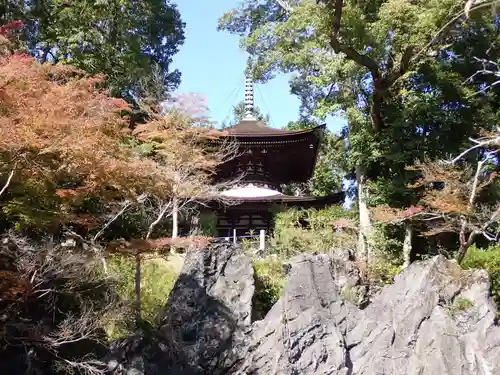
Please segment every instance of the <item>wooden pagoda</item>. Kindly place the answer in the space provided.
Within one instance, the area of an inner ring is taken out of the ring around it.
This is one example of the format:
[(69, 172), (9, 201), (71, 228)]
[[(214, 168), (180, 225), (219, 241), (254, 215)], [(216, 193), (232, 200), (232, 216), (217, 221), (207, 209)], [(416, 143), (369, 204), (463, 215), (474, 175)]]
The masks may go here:
[(329, 205), (341, 203), (344, 197), (343, 193), (338, 193), (327, 196), (290, 196), (282, 193), (281, 186), (293, 183), (306, 182), (312, 177), (325, 125), (305, 130), (292, 131), (272, 128), (253, 117), (253, 83), (247, 79), (245, 97), (246, 115), (238, 124), (225, 129), (228, 137), (236, 140), (239, 148), (237, 157), (220, 166), (216, 178), (219, 181), (238, 179), (238, 185), (221, 193), (231, 200), (232, 204), (211, 206), (216, 212), (217, 220), (216, 227), (218, 236), (243, 236), (252, 231), (257, 233), (261, 230), (272, 231), (273, 225), (273, 214), (277, 208), (297, 207), (306, 208), (314, 207), (319, 208)]

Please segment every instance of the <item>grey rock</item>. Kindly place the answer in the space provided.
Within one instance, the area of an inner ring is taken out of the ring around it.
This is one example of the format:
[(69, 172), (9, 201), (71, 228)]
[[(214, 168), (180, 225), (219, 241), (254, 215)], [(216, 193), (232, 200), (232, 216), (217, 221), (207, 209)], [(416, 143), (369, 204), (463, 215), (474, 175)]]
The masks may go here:
[(401, 375), (405, 374), (434, 375), (500, 375), (500, 330), (496, 322), (496, 309), (489, 295), (489, 281), (485, 270), (464, 271), (456, 263), (439, 256), (429, 260), (414, 263), (397, 276), (394, 284), (383, 288), (368, 306), (360, 308), (360, 299), (347, 298), (347, 291), (356, 290), (361, 296), (364, 292), (358, 271), (348, 252), (337, 250), (330, 255), (322, 254), (301, 255), (286, 265), (288, 280), (284, 294), (263, 319), (251, 324), (251, 301), (254, 290), (252, 262), (240, 249), (228, 243), (214, 243), (206, 249), (188, 253), (184, 268), (170, 296), (160, 329), (152, 338), (136, 337), (127, 341), (108, 362), (114, 370), (111, 374), (240, 375)]
[(243, 254), (242, 250), (226, 242), (214, 242), (205, 249), (192, 250), (187, 253), (183, 269), (171, 292), (158, 332), (138, 335), (113, 345), (110, 356), (106, 359), (113, 375), (131, 374), (144, 375), (173, 375), (222, 374), (241, 360), (245, 352), (245, 336), (251, 325), (251, 300), (254, 292), (253, 269), (250, 258)]
[(346, 272), (323, 256), (310, 255), (296, 261), (292, 266), (288, 283), (284, 295), (263, 321), (255, 325), (246, 361), (234, 374), (243, 375), (313, 374), (374, 375), (386, 374), (495, 375), (500, 374), (500, 330), (495, 322), (495, 308), (489, 296), (489, 283), (485, 271), (464, 271), (454, 262), (441, 257), (413, 264), (397, 277), (394, 284), (384, 288), (373, 303), (363, 310), (341, 298), (339, 291), (344, 285), (357, 286), (349, 283)]
[(309, 256), (301, 256), (292, 262), (288, 283), (283, 296), (271, 310), (264, 320), (256, 323), (245, 363), (233, 373), (238, 374), (266, 374), (270, 375), (279, 374), (340, 374), (340, 370), (345, 369), (346, 355), (345, 335), (347, 327), (348, 317), (358, 313), (357, 308), (353, 305), (344, 303), (340, 297), (338, 289), (332, 276), (330, 258), (322, 254)]
[(183, 269), (169, 297), (166, 310), (161, 323), (160, 334), (168, 345), (169, 353), (177, 359), (173, 363), (174, 374), (180, 373), (188, 368), (193, 370), (185, 374), (218, 374), (238, 361), (243, 351), (240, 347), (244, 345), (245, 333), (251, 327), (251, 302), (254, 291), (253, 269), (250, 258), (244, 255), (242, 250), (226, 242), (213, 243), (209, 248), (188, 253)]
[(478, 374), (491, 375), (500, 374), (500, 349), (499, 342), (500, 330), (495, 322), (496, 310), (489, 296), (489, 282), (485, 271), (464, 271), (454, 262), (439, 256), (427, 261), (414, 263), (401, 274), (397, 276), (394, 284), (386, 287), (374, 302), (364, 310), (354, 329), (350, 330), (346, 337), (346, 344), (351, 348), (349, 355), (353, 365), (353, 374), (365, 375), (386, 374), (436, 374), (447, 375), (458, 374), (467, 375)]

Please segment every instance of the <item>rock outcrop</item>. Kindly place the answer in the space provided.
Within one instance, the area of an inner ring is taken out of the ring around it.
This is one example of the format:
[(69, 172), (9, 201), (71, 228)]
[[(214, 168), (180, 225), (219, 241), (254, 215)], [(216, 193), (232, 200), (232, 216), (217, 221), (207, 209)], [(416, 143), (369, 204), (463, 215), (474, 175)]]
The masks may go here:
[(108, 363), (109, 373), (130, 375), (155, 374), (189, 375), (208, 374), (224, 374), (240, 362), (245, 353), (246, 337), (251, 327), (251, 302), (254, 290), (253, 268), (250, 260), (241, 249), (227, 242), (213, 242), (206, 249), (188, 252), (183, 268), (169, 297), (159, 331), (154, 334), (143, 333), (114, 344), (107, 359)]
[(384, 288), (366, 308), (358, 308), (363, 291), (356, 272), (346, 253), (303, 255), (293, 260), (288, 267), (288, 282), (282, 297), (263, 320), (250, 324), (251, 301), (253, 290), (253, 273), (250, 261), (239, 249), (225, 243), (216, 243), (203, 250), (189, 254), (183, 271), (170, 297), (163, 321), (153, 348), (130, 350), (113, 362), (116, 370), (121, 363), (124, 374), (166, 374), (285, 375), (372, 375), (381, 374), (500, 375), (500, 330), (496, 322), (496, 309), (489, 296), (489, 282), (485, 271), (464, 271), (456, 263), (439, 256), (429, 260), (415, 263), (397, 276), (394, 284)]
[(496, 311), (489, 297), (489, 285), (485, 271), (464, 271), (456, 263), (440, 257), (414, 264), (397, 277), (394, 284), (386, 287), (366, 309), (361, 310), (341, 297), (331, 266), (331, 259), (325, 255), (310, 255), (297, 260), (293, 265), (284, 295), (262, 322), (258, 323), (254, 328), (246, 361), (234, 374), (270, 375), (281, 374), (305, 374), (365, 375), (388, 374), (492, 375), (500, 374), (500, 331), (495, 322)]

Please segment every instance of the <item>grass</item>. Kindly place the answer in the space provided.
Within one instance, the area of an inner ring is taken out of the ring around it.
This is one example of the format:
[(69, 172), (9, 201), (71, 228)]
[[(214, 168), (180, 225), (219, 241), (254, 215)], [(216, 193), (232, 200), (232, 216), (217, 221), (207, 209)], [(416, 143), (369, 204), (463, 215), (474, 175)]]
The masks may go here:
[[(182, 266), (183, 260), (180, 255), (174, 255), (167, 258), (158, 257), (144, 260), (141, 269), (141, 306), (142, 318), (145, 324), (152, 327), (158, 327), (162, 312), (165, 308), (169, 295), (180, 272)], [(135, 298), (135, 263), (134, 258), (115, 255), (109, 258), (108, 263), (110, 272), (115, 279), (117, 292), (121, 308), (119, 314), (109, 319), (107, 326), (107, 333), (110, 341), (125, 336), (132, 332), (134, 328), (133, 305)]]
[(279, 258), (275, 256), (269, 256), (267, 257), (253, 260), (255, 284), (255, 290), (253, 298), (253, 310), (254, 320), (262, 319), (282, 295), (286, 281), (286, 274), (283, 267), (283, 261)]
[(461, 312), (465, 311), (473, 307), (474, 305), (472, 301), (464, 297), (459, 296), (454, 299), (452, 303), (450, 303), (447, 307), (449, 312), (452, 316), (456, 316), (457, 315)]
[(465, 258), (462, 263), (462, 267), (466, 269), (479, 268), (487, 270), (490, 277), (490, 287), (491, 295), (500, 311), (500, 245), (492, 246), (486, 249), (482, 249), (472, 246), (468, 251)]

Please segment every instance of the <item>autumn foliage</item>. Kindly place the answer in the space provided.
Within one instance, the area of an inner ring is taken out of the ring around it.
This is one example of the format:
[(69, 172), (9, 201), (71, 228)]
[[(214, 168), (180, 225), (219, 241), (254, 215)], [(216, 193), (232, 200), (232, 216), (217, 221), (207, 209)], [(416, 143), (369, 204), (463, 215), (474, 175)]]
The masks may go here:
[(34, 179), (45, 184), (53, 185), (61, 197), (64, 193), (56, 182), (62, 180), (71, 180), (76, 191), (85, 192), (109, 189), (133, 194), (151, 182), (156, 166), (150, 161), (136, 157), (131, 149), (125, 148), (122, 141), (126, 133), (127, 119), (123, 115), (130, 111), (127, 103), (122, 100), (108, 97), (105, 92), (99, 89), (100, 77), (86, 77), (79, 71), (68, 66), (48, 65), (41, 65), (22, 53), (0, 57), (0, 150), (4, 163), (4, 172), (14, 167), (16, 176)]

